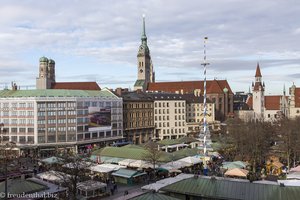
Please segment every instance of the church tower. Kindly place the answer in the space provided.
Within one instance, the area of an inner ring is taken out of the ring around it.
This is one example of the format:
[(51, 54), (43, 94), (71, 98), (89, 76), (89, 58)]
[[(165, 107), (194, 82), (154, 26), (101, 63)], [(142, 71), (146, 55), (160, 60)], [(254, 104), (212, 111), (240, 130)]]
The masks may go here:
[(134, 85), (134, 90), (140, 90), (145, 91), (147, 88), (148, 83), (155, 82), (155, 75), (153, 71), (153, 66), (150, 54), (150, 51), (147, 44), (147, 38), (145, 28), (145, 16), (143, 16), (143, 24), (141, 40), (141, 44), (138, 51), (137, 58), (137, 79)]
[(55, 83), (55, 61), (51, 59), (49, 59), (45, 57), (41, 57), (39, 61), (39, 76), (36, 80), (36, 89), (51, 89), (52, 82), (53, 83)]
[(265, 105), (264, 98), (264, 92), (265, 86), (263, 82), (262, 84), (262, 77), (259, 64), (258, 62), (255, 75), (255, 83), (252, 83), (253, 101), (253, 108), (255, 115), (255, 119), (262, 119), (264, 116), (264, 109)]

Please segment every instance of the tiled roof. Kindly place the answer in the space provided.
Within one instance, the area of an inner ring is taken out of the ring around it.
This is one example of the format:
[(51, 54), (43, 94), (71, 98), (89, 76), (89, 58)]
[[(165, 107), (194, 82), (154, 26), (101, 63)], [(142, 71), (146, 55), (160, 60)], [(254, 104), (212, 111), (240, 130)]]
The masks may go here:
[(295, 200), (299, 199), (300, 187), (286, 186), (283, 187), (279, 185), (269, 184), (251, 183), (247, 180), (231, 179), (227, 179), (216, 177), (213, 179), (209, 177), (201, 177), (196, 178), (191, 178), (187, 179), (171, 184), (160, 189), (161, 190), (167, 192), (178, 194), (182, 194), (191, 196), (196, 197), (200, 197), (204, 199), (232, 199), (255, 200), (261, 200), (266, 199), (279, 200), (284, 199)]
[[(183, 98), (185, 99), (187, 103), (203, 103), (204, 101), (204, 97), (202, 96), (196, 96), (193, 94), (183, 94)], [(212, 102), (208, 99), (207, 98), (207, 103), (211, 103)]]
[[(265, 102), (265, 106), (266, 110), (280, 110), (280, 104), (282, 96), (283, 95), (278, 95), (274, 96), (266, 96), (264, 97)], [(247, 105), (251, 108), (253, 108), (253, 98), (251, 95), (247, 100)], [(288, 98), (287, 96), (286, 98)]]
[(32, 97), (112, 97), (119, 98), (111, 92), (105, 89), (101, 91), (81, 90), (66, 90), (62, 89), (60, 90), (52, 89), (42, 90), (44, 89), (41, 89), (37, 90), (4, 90), (0, 91), (0, 98), (11, 98)]
[[(145, 154), (147, 154), (147, 152), (143, 147), (135, 145), (125, 145), (127, 146), (119, 147), (106, 147), (102, 149), (94, 151), (92, 154), (96, 156), (104, 157), (121, 158), (127, 159), (142, 160), (145, 158)], [(160, 162), (164, 162), (164, 163), (172, 161), (172, 158), (180, 159), (189, 156), (193, 156), (197, 154), (198, 148), (193, 148), (195, 149), (182, 149), (178, 151), (176, 151), (172, 153), (168, 153), (164, 151), (161, 151), (161, 156), (159, 159)]]
[(280, 110), (280, 101), (282, 97), (283, 96), (277, 95), (279, 96), (265, 96), (265, 108), (268, 110)]
[(246, 101), (246, 103), (249, 107), (250, 108), (252, 109), (253, 107), (253, 96), (249, 96)]
[[(20, 194), (25, 193), (27, 194), (37, 192), (48, 189), (48, 187), (42, 184), (41, 184), (28, 180), (12, 179), (8, 181), (9, 188), (8, 186), (8, 193), (13, 194)], [(0, 192), (4, 194), (5, 190), (5, 181), (4, 181), (0, 183)]]
[(177, 198), (173, 197), (158, 193), (155, 193), (151, 191), (151, 192), (146, 193), (132, 198), (129, 199), (131, 200), (180, 200)]
[(143, 92), (139, 92), (135, 91), (136, 92), (126, 92), (122, 93), (121, 97), (122, 97), (124, 102), (131, 101), (150, 101), (154, 102), (153, 101), (152, 97), (148, 95), (149, 94)]
[(77, 90), (101, 90), (99, 86), (96, 82), (56, 82), (51, 85), (51, 89), (60, 89)]
[[(204, 81), (183, 81), (179, 82), (162, 82), (150, 83), (149, 82), (147, 91), (161, 91), (175, 93), (176, 91), (181, 92), (182, 89), (184, 93), (194, 93), (194, 90), (199, 89), (201, 90), (201, 94), (203, 94), (204, 86)], [(228, 80), (207, 80), (207, 94), (211, 94), (216, 93), (220, 94), (221, 92), (223, 95), (223, 89), (226, 87), (231, 95), (233, 93), (227, 81)]]
[(262, 77), (259, 65), (259, 64), (258, 62), (256, 70), (255, 77)]
[(295, 88), (295, 107), (300, 107), (300, 88)]

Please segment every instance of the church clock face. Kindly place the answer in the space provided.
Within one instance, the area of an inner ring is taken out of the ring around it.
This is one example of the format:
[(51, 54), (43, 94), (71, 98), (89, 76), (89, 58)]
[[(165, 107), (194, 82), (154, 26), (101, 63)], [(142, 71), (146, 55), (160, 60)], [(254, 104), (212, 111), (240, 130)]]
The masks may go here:
[(143, 69), (138, 70), (141, 72), (139, 73), (143, 73)]

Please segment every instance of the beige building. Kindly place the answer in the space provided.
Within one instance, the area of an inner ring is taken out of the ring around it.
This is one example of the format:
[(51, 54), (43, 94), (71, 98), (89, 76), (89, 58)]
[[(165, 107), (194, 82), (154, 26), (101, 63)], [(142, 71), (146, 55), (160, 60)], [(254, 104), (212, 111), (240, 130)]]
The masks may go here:
[[(199, 131), (203, 129), (202, 123), (203, 125), (204, 111), (203, 96), (200, 96), (192, 94), (185, 94), (183, 96), (186, 101), (186, 113), (187, 133), (199, 134), (201, 132)], [(213, 103), (208, 99), (207, 102), (207, 111), (206, 120), (209, 125), (213, 124), (215, 121), (215, 104)]]
[(186, 136), (186, 102), (182, 95), (178, 94), (160, 93), (147, 93), (152, 97), (154, 101), (154, 112), (155, 134), (154, 139), (162, 140), (165, 139), (176, 139), (181, 137)]

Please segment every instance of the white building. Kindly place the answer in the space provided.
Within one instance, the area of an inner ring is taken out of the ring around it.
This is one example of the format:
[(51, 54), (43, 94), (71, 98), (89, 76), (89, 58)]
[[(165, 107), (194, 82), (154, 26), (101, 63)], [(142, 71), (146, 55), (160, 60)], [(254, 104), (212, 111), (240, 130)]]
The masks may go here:
[(258, 63), (257, 66), (255, 76), (255, 83), (252, 83), (252, 95), (249, 95), (246, 102), (250, 109), (244, 110), (239, 110), (237, 113), (238, 117), (246, 121), (252, 120), (253, 119), (269, 121), (273, 121), (278, 119), (282, 116), (288, 116), (288, 97), (287, 97), (284, 88), (283, 95), (271, 95), (265, 96), (264, 93), (265, 89), (265, 85), (262, 81), (262, 77), (259, 65)]
[(48, 90), (6, 90), (0, 91), (0, 123), (3, 123), (1, 129), (1, 142), (10, 141), (16, 142), (19, 147), (24, 148), (28, 147), (47, 148), (62, 146), (70, 146), (71, 148), (84, 147), (88, 145), (99, 144), (114, 140), (121, 139), (123, 135), (122, 118), (122, 99), (118, 97), (108, 90), (97, 91), (77, 90), (60, 90), (50, 89)]
[(148, 93), (153, 98), (154, 102), (154, 114), (155, 134), (155, 138), (160, 140), (167, 139), (176, 139), (181, 137), (186, 136), (186, 116), (185, 118), (186, 112), (186, 102), (182, 95), (178, 94), (162, 93)]

